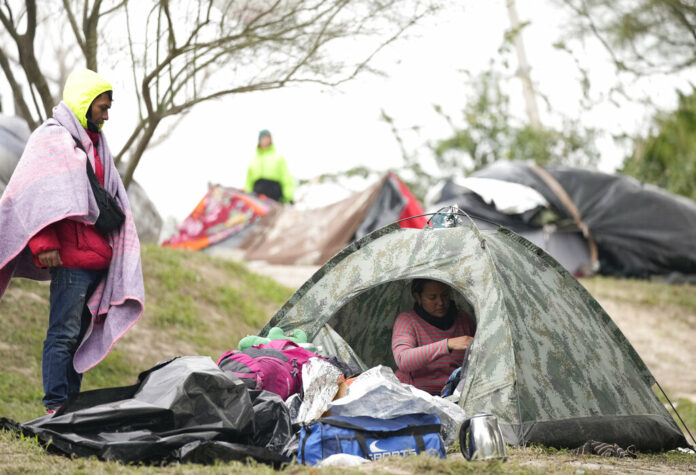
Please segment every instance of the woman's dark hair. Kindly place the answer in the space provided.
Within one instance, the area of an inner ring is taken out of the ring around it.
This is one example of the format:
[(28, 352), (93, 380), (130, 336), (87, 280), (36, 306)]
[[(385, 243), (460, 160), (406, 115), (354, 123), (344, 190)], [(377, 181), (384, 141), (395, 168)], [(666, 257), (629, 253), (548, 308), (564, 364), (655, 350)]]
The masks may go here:
[(436, 282), (435, 280), (429, 279), (415, 278), (417, 279), (413, 279), (411, 286), (411, 294), (420, 294), (424, 291), (425, 285), (429, 282)]

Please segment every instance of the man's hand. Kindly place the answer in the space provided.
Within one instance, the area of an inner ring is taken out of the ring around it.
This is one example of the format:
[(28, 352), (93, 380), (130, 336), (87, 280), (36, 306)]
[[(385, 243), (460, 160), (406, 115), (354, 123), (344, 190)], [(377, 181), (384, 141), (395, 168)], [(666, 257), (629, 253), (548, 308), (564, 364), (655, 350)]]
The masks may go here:
[(473, 340), (473, 337), (469, 336), (462, 336), (458, 337), (447, 339), (447, 346), (450, 351), (457, 350), (466, 350), (469, 345)]
[(59, 250), (53, 250), (49, 251), (45, 251), (38, 254), (37, 257), (39, 261), (43, 266), (50, 267), (58, 267), (62, 266), (62, 261), (59, 254)]

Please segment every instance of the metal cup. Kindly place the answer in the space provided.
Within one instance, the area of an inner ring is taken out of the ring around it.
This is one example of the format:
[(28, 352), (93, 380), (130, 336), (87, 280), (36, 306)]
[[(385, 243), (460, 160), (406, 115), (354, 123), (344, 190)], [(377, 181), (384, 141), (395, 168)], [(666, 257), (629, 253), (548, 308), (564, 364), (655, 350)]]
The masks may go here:
[(496, 417), (490, 414), (477, 414), (463, 423), (459, 432), (460, 448), (462, 453), (467, 460), (501, 459), (506, 460), (505, 444)]

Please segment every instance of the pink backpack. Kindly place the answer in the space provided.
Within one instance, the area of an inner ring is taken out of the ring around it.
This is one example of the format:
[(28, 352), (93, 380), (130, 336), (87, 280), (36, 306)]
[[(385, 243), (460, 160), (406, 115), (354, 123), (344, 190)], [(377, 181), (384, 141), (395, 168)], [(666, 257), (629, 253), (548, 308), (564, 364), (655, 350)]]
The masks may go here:
[(301, 347), (289, 340), (273, 340), (268, 343), (251, 347), (241, 351), (233, 350), (224, 353), (219, 359), (217, 363), (222, 370), (230, 373), (243, 380), (250, 389), (270, 391), (281, 396), (284, 401), (291, 395), (300, 392), (302, 385), (302, 367), (310, 358), (319, 356)]

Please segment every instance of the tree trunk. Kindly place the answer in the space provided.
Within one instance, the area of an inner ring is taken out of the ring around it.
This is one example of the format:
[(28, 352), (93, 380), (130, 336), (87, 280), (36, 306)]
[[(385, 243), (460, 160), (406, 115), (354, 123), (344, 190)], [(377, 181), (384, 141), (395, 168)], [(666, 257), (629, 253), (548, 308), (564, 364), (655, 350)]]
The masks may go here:
[(98, 67), (97, 59), (98, 39), (98, 32), (97, 34), (101, 1), (99, 0), (93, 5), (92, 12), (86, 20), (83, 25), (85, 51), (86, 67), (91, 70), (96, 72)]
[(35, 57), (34, 52), (33, 42), (26, 41), (26, 38), (22, 38), (19, 42), (19, 60), (27, 74), (27, 76), (36, 89), (42, 102), (43, 110), (44, 108), (42, 117), (48, 117), (52, 115), (52, 110), (54, 106), (54, 100), (49, 87)]
[(128, 161), (128, 165), (125, 173), (123, 177), (123, 183), (125, 188), (128, 188), (133, 179), (134, 172), (144, 152), (148, 146), (161, 119), (157, 118), (158, 119), (151, 119), (142, 136), (135, 151)]
[(33, 130), (38, 127), (39, 123), (35, 121), (23, 96), (22, 91), (22, 87), (15, 78), (8, 59), (1, 48), (0, 50), (0, 67), (3, 71), (8, 82), (11, 88), (14, 99), (15, 113), (24, 119), (27, 123), (30, 129)]
[(514, 39), (518, 61), (518, 67), (517, 74), (522, 83), (527, 115), (531, 126), (537, 129), (543, 128), (541, 122), (534, 89), (530, 76), (530, 67), (528, 63), (521, 30), (519, 30), (520, 26), (518, 14), (516, 9), (515, 0), (506, 0), (511, 29), (514, 33)]

